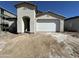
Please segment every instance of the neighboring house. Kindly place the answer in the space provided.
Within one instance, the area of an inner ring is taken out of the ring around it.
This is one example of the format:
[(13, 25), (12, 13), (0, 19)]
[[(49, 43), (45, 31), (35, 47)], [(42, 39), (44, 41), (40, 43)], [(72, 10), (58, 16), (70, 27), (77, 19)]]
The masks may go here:
[(65, 30), (68, 31), (74, 31), (79, 32), (79, 16), (74, 16), (76, 17), (72, 17), (65, 20)]
[(64, 30), (64, 18), (66, 18), (62, 16), (48, 11), (49, 12), (41, 12), (37, 10), (37, 6), (33, 4), (27, 2), (23, 2), (15, 5), (17, 10), (17, 33), (31, 32), (63, 32)]
[[(11, 32), (13, 32), (17, 30), (15, 27), (17, 26), (16, 21), (17, 23), (16, 15), (15, 15), (12, 13), (2, 8), (0, 8), (0, 30), (4, 30), (3, 31), (7, 30)], [(14, 28), (15, 28), (15, 29), (14, 30)]]

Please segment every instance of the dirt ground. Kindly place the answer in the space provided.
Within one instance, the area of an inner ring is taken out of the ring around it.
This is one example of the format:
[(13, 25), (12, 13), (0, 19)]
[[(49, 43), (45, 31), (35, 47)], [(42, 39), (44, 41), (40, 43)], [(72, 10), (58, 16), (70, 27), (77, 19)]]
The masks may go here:
[(41, 57), (46, 58), (46, 57), (49, 58), (64, 58), (62, 57), (66, 58), (70, 58), (73, 57), (71, 58), (75, 57), (75, 58), (79, 57), (79, 35), (78, 37), (79, 33), (72, 32), (68, 33), (70, 32), (60, 33), (40, 33), (30, 34), (26, 33), (22, 34), (13, 34), (8, 32), (6, 33), (7, 32), (2, 32), (0, 35), (0, 57), (8, 57), (8, 58), (12, 57), (16, 58), (14, 57), (18, 57), (23, 58), (21, 57), (28, 58), (26, 57), (31, 58), (35, 58), (33, 57), (38, 58), (43, 58)]

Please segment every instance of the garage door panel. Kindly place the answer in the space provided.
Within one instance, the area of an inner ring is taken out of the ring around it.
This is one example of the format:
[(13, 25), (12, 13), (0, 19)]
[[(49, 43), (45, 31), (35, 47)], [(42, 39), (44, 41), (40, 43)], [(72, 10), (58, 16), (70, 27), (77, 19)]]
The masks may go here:
[(56, 24), (54, 23), (37, 23), (37, 28), (36, 26), (37, 31), (45, 31), (52, 32), (50, 31), (55, 32), (56, 32)]

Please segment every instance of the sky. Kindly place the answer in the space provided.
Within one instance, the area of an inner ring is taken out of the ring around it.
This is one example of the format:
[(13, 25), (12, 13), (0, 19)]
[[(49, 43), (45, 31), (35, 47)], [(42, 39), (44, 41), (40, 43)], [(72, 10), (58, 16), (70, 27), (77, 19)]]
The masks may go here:
[[(50, 11), (60, 15), (62, 15), (68, 18), (71, 17), (75, 16), (79, 16), (79, 1), (32, 1), (33, 4), (37, 5), (37, 9), (41, 11), (45, 11), (45, 12), (49, 10)], [(15, 14), (16, 14), (16, 9), (14, 5), (20, 1), (0, 1), (0, 7), (1, 7)]]

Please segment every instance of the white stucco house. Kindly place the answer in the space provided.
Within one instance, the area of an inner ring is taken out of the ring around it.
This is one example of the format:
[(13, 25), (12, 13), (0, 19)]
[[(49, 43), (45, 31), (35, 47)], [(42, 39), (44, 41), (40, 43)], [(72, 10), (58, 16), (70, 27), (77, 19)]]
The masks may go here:
[(23, 2), (15, 5), (17, 10), (17, 31), (18, 33), (31, 32), (57, 32), (58, 31), (59, 32), (63, 32), (64, 30), (64, 19), (65, 17), (54, 13), (47, 11), (49, 12), (41, 12), (37, 10), (37, 6), (33, 4), (25, 2)]
[(72, 31), (70, 32), (74, 31), (75, 32), (79, 32), (79, 16), (75, 16), (73, 17), (67, 18), (65, 21), (65, 30), (68, 31)]
[[(10, 17), (8, 21), (10, 21), (10, 19), (15, 19), (16, 21), (14, 22), (17, 22), (17, 26), (16, 24), (15, 27), (11, 29), (15, 30), (13, 29), (16, 28), (17, 28), (17, 33), (32, 32), (30, 33), (39, 32), (63, 32), (64, 30), (64, 18), (66, 17), (57, 14), (55, 13), (49, 12), (51, 11), (43, 12), (37, 10), (37, 6), (31, 3), (26, 2), (23, 2), (19, 3), (15, 5), (17, 12), (17, 16), (14, 15), (16, 17)], [(10, 14), (12, 15), (14, 14)]]

